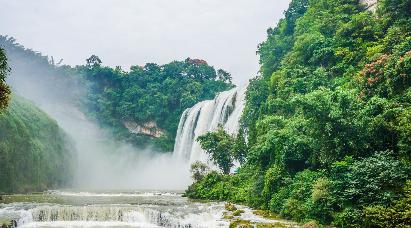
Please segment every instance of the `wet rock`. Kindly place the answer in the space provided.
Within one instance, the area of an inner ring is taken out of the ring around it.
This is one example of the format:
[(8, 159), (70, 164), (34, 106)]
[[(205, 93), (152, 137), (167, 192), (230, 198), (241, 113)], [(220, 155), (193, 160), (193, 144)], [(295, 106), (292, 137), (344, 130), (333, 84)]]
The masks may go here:
[(228, 211), (236, 211), (237, 209), (235, 205), (231, 203), (226, 203), (225, 205), (225, 209)]
[(233, 216), (240, 216), (243, 212), (244, 214), (244, 210), (237, 210), (233, 212)]

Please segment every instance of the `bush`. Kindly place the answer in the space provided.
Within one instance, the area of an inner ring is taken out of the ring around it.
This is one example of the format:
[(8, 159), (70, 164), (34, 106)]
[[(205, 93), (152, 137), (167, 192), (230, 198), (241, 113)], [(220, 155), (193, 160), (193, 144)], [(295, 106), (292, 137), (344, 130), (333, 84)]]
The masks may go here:
[(365, 219), (365, 223), (367, 226), (382, 227), (411, 227), (411, 181), (407, 181), (407, 184), (405, 185), (403, 195), (401, 199), (397, 200), (389, 206), (381, 205), (366, 207), (364, 210)]
[(193, 180), (197, 182), (201, 180), (208, 173), (210, 169), (209, 168), (206, 164), (199, 161), (197, 161), (192, 164), (191, 163), (190, 171), (192, 175)]
[(348, 164), (348, 170), (343, 175), (344, 177), (333, 176), (336, 183), (342, 181), (342, 185), (335, 186), (333, 194), (337, 195), (345, 204), (358, 205), (358, 206), (365, 205), (380, 204), (384, 205), (390, 203), (397, 198), (402, 187), (409, 176), (409, 169), (407, 165), (394, 157), (391, 152), (379, 152), (372, 156), (361, 160), (356, 161), (351, 164)]
[(363, 226), (359, 225), (363, 223), (363, 214), (361, 210), (353, 208), (347, 207), (341, 212), (339, 212), (335, 215), (334, 220), (332, 224), (338, 227), (357, 228), (359, 228)]

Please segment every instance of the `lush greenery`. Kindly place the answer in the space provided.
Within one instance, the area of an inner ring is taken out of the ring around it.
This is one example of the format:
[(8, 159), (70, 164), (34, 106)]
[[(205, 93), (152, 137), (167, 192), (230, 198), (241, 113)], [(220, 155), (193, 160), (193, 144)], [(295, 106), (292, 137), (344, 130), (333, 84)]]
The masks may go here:
[(125, 72), (118, 67), (114, 68), (101, 66), (101, 61), (97, 56), (93, 56), (87, 60), (87, 65), (77, 67), (75, 71), (88, 82), (89, 93), (87, 102), (88, 112), (96, 118), (99, 122), (116, 130), (116, 135), (129, 139), (139, 145), (144, 144), (148, 137), (138, 137), (128, 134), (123, 125), (124, 121), (132, 121), (141, 125), (151, 122), (156, 123), (151, 127), (158, 128), (163, 134), (160, 138), (154, 138), (154, 143), (161, 148), (169, 151), (173, 149), (174, 141), (180, 117), (184, 110), (193, 106), (200, 101), (213, 98), (217, 93), (232, 87), (230, 74), (222, 70), (216, 70), (203, 60), (188, 58), (184, 61), (176, 61), (163, 65), (149, 63), (143, 66), (132, 66), (129, 72)]
[[(248, 140), (245, 159), (235, 175), (224, 175), (214, 171), (202, 177), (187, 190), (186, 195), (193, 198), (203, 198), (233, 201), (268, 210), (287, 218), (302, 222), (314, 220), (322, 224), (332, 224), (339, 227), (396, 227), (411, 226), (410, 194), (411, 152), (411, 0), (379, 0), (377, 13), (370, 12), (356, 0), (293, 0), (278, 26), (268, 30), (268, 38), (259, 47), (261, 74), (250, 82), (247, 94), (247, 103), (242, 122)], [(234, 143), (227, 145), (224, 140), (209, 136), (219, 134), (213, 133), (201, 140), (208, 151), (218, 151), (218, 147), (227, 146), (227, 151), (235, 151)], [(208, 149), (206, 141), (214, 143)]]
[(72, 167), (73, 155), (66, 137), (55, 121), (51, 119), (43, 112), (37, 108), (30, 102), (18, 97), (14, 96), (9, 107), (0, 113), (0, 192), (25, 192), (40, 191), (59, 187), (63, 187), (70, 183), (73, 172)]
[(242, 162), (244, 161), (244, 157), (247, 150), (247, 146), (244, 139), (240, 133), (236, 138), (232, 136), (225, 132), (221, 125), (215, 132), (209, 132), (197, 138), (202, 148), (206, 153), (210, 155), (211, 160), (222, 170), (224, 174), (229, 174), (230, 170), (234, 165), (235, 160)]
[(0, 46), (0, 110), (5, 108), (7, 106), (9, 98), (10, 90), (8, 86), (5, 82), (5, 79), (7, 75), (9, 70), (7, 62), (7, 58), (3, 49)]
[[(22, 90), (35, 87), (36, 93), (29, 94), (52, 100), (56, 98), (56, 102), (66, 101), (71, 103), (75, 103), (90, 117), (95, 119), (103, 126), (111, 131), (119, 139), (130, 141), (139, 146), (144, 146), (152, 144), (163, 150), (171, 151), (173, 146), (180, 116), (184, 110), (203, 100), (212, 99), (217, 93), (228, 89), (232, 87), (230, 74), (221, 69), (217, 70), (213, 67), (208, 65), (204, 60), (187, 58), (183, 61), (174, 61), (168, 64), (160, 65), (153, 63), (148, 63), (143, 66), (132, 66), (129, 72), (124, 71), (119, 67), (114, 68), (103, 66), (100, 58), (94, 55), (87, 59), (85, 65), (73, 67), (65, 65), (61, 65), (61, 61), (56, 63), (53, 59), (26, 48), (17, 43), (14, 38), (0, 36), (0, 46), (6, 50), (12, 71), (10, 79), (13, 89)], [(148, 130), (161, 133), (161, 137), (148, 134), (131, 134), (124, 125), (125, 122), (131, 122), (141, 126), (147, 125)]]

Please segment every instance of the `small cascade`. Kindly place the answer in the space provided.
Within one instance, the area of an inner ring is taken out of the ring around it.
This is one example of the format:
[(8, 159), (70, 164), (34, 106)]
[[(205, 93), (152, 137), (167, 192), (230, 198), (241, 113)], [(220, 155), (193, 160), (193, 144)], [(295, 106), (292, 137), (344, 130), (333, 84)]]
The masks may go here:
[[(106, 191), (102, 192), (58, 191), (45, 192), (40, 198), (37, 194), (9, 195), (8, 200), (17, 201), (9, 204), (0, 204), (0, 222), (12, 225), (8, 227), (35, 228), (50, 228), (63, 227), (80, 228), (113, 227), (122, 228), (128, 227), (149, 228), (167, 227), (172, 228), (188, 228), (229, 227), (230, 221), (226, 216), (225, 202), (194, 202), (180, 195), (168, 192)], [(253, 210), (244, 206), (236, 205), (237, 209), (245, 211), (235, 219), (247, 220), (253, 223), (281, 223), (286, 225), (291, 223), (284, 221), (266, 219), (253, 214)], [(17, 202), (24, 198), (24, 202)]]
[(26, 215), (21, 217), (18, 223), (20, 224), (24, 224), (28, 222), (44, 222), (67, 221), (82, 221), (117, 222), (135, 223), (136, 222), (141, 223), (154, 224), (162, 226), (169, 225), (169, 221), (165, 218), (164, 219), (160, 212), (152, 209), (139, 207), (137, 208), (114, 206), (72, 206), (50, 205), (46, 205), (30, 209)]
[(185, 110), (180, 120), (175, 142), (174, 153), (177, 156), (185, 159), (192, 163), (196, 161), (208, 162), (208, 157), (201, 148), (200, 144), (196, 141), (197, 137), (211, 131), (215, 131), (220, 124), (230, 134), (237, 134), (240, 126), (239, 122), (245, 105), (245, 96), (247, 87), (245, 85), (244, 87), (234, 88), (228, 91), (221, 92), (214, 100), (201, 101), (191, 108)]
[[(203, 227), (202, 225), (197, 223), (206, 217), (212, 215), (208, 213), (200, 214), (193, 218), (180, 215), (171, 209), (165, 210), (158, 208), (152, 208), (147, 205), (141, 206), (99, 206), (97, 205), (85, 206), (43, 205), (29, 210), (23, 210), (20, 218), (17, 222), (19, 226), (25, 227), (26, 226), (30, 227), (34, 224), (58, 224), (58, 223), (66, 225), (73, 223), (77, 224), (82, 223), (84, 225), (88, 223), (102, 225), (106, 223), (113, 224), (112, 226), (118, 226), (125, 225), (135, 227), (179, 227), (183, 228), (187, 227)], [(224, 225), (224, 223), (213, 221), (212, 224), (220, 224)], [(221, 213), (217, 213), (218, 218)], [(190, 216), (196, 216), (194, 214)]]

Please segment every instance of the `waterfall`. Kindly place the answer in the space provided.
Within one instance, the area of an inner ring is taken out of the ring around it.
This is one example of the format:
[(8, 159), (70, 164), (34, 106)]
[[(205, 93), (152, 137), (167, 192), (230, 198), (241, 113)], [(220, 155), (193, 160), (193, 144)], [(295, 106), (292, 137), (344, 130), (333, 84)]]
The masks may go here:
[(213, 206), (209, 206), (201, 212), (193, 210), (192, 214), (184, 214), (172, 208), (163, 208), (153, 205), (138, 205), (134, 206), (120, 205), (103, 205), (74, 206), (62, 205), (42, 205), (28, 210), (22, 210), (20, 213), (21, 218), (17, 221), (18, 227), (159, 227), (182, 228), (205, 227), (226, 227), (228, 224), (220, 219), (223, 209), (223, 205)]
[(180, 119), (174, 147), (174, 154), (179, 157), (187, 160), (191, 163), (197, 161), (208, 162), (208, 156), (201, 148), (200, 144), (196, 141), (197, 137), (211, 131), (215, 131), (220, 124), (230, 134), (235, 134), (238, 132), (240, 125), (239, 121), (241, 117), (245, 104), (245, 94), (247, 87), (243, 87), (237, 87), (230, 90), (222, 92), (213, 100), (208, 100), (200, 102), (191, 108), (185, 110)]
[(165, 225), (170, 224), (169, 219), (164, 216), (161, 212), (152, 209), (141, 207), (107, 206), (72, 206), (50, 205), (46, 205), (44, 206), (40, 206), (29, 210), (26, 216), (20, 219), (19, 224), (24, 224), (30, 222), (42, 222), (65, 221), (101, 221), (99, 222), (110, 221), (124, 222), (131, 223), (136, 222), (148, 224)]

